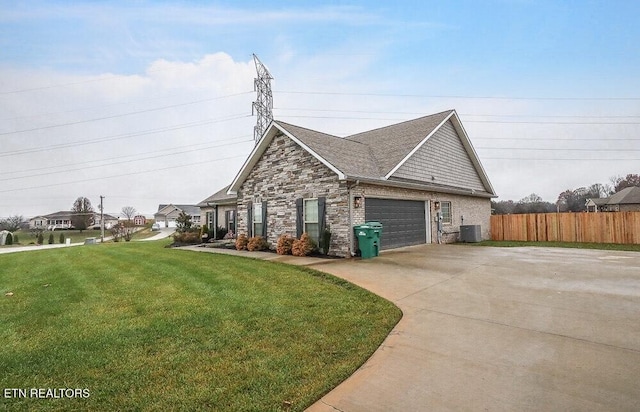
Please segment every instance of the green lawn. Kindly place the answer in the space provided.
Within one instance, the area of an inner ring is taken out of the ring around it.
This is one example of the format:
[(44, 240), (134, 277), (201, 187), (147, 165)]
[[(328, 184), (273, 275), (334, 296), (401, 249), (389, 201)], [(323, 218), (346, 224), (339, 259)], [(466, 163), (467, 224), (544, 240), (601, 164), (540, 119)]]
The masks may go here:
[(163, 248), (169, 241), (115, 243), (0, 255), (0, 390), (42, 388), (86, 388), (89, 398), (61, 399), (11, 398), (0, 396), (0, 410), (171, 410), (278, 411), (291, 401), (291, 410), (302, 410), (355, 371), (372, 354), (401, 316), (400, 310), (388, 302), (342, 280), (312, 270), (244, 258)]
[(483, 241), (478, 243), (464, 243), (462, 244), (481, 246), (504, 247), (533, 247), (531, 246), (540, 247), (553, 247), (570, 248), (591, 249), (608, 250), (631, 251), (640, 251), (640, 245), (636, 244), (614, 244), (592, 243), (557, 242), (535, 242), (513, 241)]
[[(77, 230), (57, 230), (53, 231), (43, 231), (43, 244), (48, 244), (50, 234), (53, 234), (53, 239), (55, 244), (60, 244), (59, 240), (60, 234), (64, 234), (65, 238), (70, 238), (72, 243), (80, 243), (89, 237), (95, 237), (99, 239), (101, 235), (101, 230), (84, 230), (81, 232)], [(14, 233), (18, 236), (19, 241), (19, 245), (13, 245), (16, 246), (23, 246), (36, 243), (37, 239), (35, 235), (28, 230), (20, 230)], [(105, 230), (105, 237), (110, 236), (110, 232)]]

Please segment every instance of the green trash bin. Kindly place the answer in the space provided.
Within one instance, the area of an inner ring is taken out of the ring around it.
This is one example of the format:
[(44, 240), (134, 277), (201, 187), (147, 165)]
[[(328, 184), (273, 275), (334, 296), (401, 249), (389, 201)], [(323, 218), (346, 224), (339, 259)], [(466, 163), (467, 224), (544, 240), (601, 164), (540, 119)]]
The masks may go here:
[(354, 233), (358, 241), (358, 247), (360, 251), (362, 259), (366, 259), (372, 258), (378, 256), (379, 242), (375, 230), (371, 225), (367, 224), (354, 226)]
[(376, 221), (365, 222), (365, 225), (368, 225), (371, 229), (373, 233), (374, 238), (373, 239), (374, 246), (373, 248), (374, 252), (374, 256), (378, 256), (380, 249), (380, 240), (382, 235), (382, 231), (383, 227), (381, 223)]

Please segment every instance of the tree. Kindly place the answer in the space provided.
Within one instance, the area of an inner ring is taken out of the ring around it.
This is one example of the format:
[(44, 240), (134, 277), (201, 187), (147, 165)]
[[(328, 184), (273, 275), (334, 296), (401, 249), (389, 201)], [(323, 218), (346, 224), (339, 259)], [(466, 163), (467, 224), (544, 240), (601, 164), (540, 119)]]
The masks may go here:
[(597, 193), (593, 193), (588, 189), (583, 187), (573, 190), (565, 190), (564, 192), (560, 193), (557, 202), (559, 211), (564, 212), (581, 212), (586, 210), (586, 200), (589, 198), (598, 198)]
[(16, 216), (11, 216), (7, 218), (0, 221), (0, 230), (7, 230), (11, 232), (14, 232), (20, 229), (25, 220), (23, 216), (15, 215)]
[(126, 206), (121, 209), (121, 213), (125, 216), (129, 225), (130, 225), (132, 220), (136, 213), (136, 209), (134, 207), (130, 206)]
[(640, 174), (627, 174), (624, 178), (617, 176), (610, 178), (613, 188), (613, 193), (616, 193), (625, 188), (630, 187), (636, 186), (640, 186)]
[(75, 228), (81, 232), (89, 227), (94, 221), (94, 210), (89, 199), (85, 197), (78, 197), (74, 203), (72, 209), (72, 222)]
[(513, 214), (516, 204), (511, 200), (504, 201), (491, 201), (493, 213), (497, 215), (509, 214)]
[(543, 199), (538, 195), (533, 193), (528, 196), (520, 200), (515, 206), (512, 213), (546, 213), (554, 211), (556, 209), (554, 205), (548, 202), (543, 201)]
[(188, 232), (192, 225), (191, 219), (191, 216), (187, 214), (183, 211), (181, 211), (179, 215), (176, 219), (176, 227), (178, 232)]

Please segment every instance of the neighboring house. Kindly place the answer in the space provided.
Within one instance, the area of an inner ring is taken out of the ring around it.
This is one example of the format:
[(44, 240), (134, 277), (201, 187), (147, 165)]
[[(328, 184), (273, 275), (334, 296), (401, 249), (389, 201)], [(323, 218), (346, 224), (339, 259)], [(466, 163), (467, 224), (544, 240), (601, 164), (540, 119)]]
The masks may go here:
[(227, 233), (235, 234), (237, 232), (236, 227), (237, 203), (237, 196), (227, 194), (229, 186), (215, 193), (197, 204), (201, 210), (201, 214), (205, 216), (205, 222), (209, 229), (213, 234), (214, 238), (217, 237), (217, 232), (219, 227), (226, 229)]
[(591, 198), (586, 200), (586, 211), (589, 212), (601, 212), (605, 211), (606, 206), (608, 199), (609, 198)]
[(48, 225), (48, 221), (47, 217), (43, 216), (38, 216), (31, 218), (29, 221), (29, 229), (46, 229)]
[[(70, 229), (74, 229), (73, 220), (74, 211), (60, 211), (46, 215), (37, 216), (29, 220), (29, 229), (39, 229), (53, 231), (51, 230)], [(105, 221), (105, 228), (109, 229), (110, 228), (118, 223), (118, 218), (106, 214), (104, 215)], [(100, 213), (94, 213), (93, 222), (90, 227), (100, 227)]]
[[(102, 217), (104, 220), (104, 228), (108, 230), (118, 225), (119, 221), (118, 217), (115, 217), (107, 214), (103, 214)], [(94, 218), (94, 222), (92, 226), (95, 229), (99, 229), (102, 227), (101, 224), (101, 217), (100, 213), (96, 213)]]
[(146, 217), (142, 215), (137, 215), (133, 217), (133, 222), (135, 226), (144, 226), (146, 223)]
[(160, 204), (158, 210), (154, 216), (155, 222), (161, 226), (159, 227), (172, 228), (176, 227), (176, 220), (182, 211), (191, 216), (192, 226), (199, 227), (201, 224), (201, 212), (199, 207), (195, 205), (184, 205)]
[(237, 230), (250, 236), (262, 235), (274, 246), (282, 233), (298, 237), (305, 231), (318, 241), (325, 228), (332, 232), (329, 254), (341, 256), (354, 255), (356, 248), (352, 226), (369, 221), (380, 221), (383, 225), (381, 248), (385, 249), (437, 241), (438, 227), (437, 218), (441, 218), (442, 239), (446, 242), (456, 241), (460, 224), (481, 225), (482, 239), (488, 239), (491, 208), (490, 200), (495, 193), (456, 112), (452, 110), (342, 138), (278, 121), (273, 121), (229, 187), (228, 194), (237, 196)]
[(68, 229), (73, 228), (72, 221), (73, 212), (69, 211), (61, 211), (49, 214), (37, 216), (29, 220), (29, 228), (32, 229), (52, 230), (59, 229)]
[(632, 186), (621, 190), (608, 198), (594, 199), (587, 199), (586, 205), (587, 207), (587, 212), (613, 212), (636, 211), (640, 211), (640, 187)]

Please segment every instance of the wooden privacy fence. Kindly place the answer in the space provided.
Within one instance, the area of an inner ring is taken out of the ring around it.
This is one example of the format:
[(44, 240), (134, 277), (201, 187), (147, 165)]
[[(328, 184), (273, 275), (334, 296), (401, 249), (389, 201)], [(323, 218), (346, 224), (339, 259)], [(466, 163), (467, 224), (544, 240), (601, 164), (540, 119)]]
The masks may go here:
[(599, 213), (555, 213), (533, 214), (491, 215), (491, 240), (532, 241), (543, 241), (579, 242), (600, 243), (635, 244), (640, 244), (640, 212), (603, 212)]

